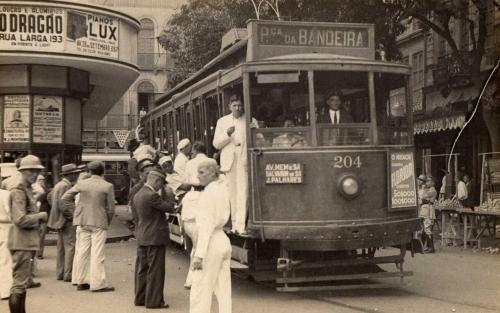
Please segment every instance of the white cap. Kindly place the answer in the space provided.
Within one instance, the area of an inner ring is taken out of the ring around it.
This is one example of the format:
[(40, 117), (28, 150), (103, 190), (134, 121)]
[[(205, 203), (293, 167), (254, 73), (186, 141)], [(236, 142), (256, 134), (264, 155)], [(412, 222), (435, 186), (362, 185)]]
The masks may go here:
[(184, 148), (190, 144), (190, 140), (187, 138), (182, 139), (179, 143), (178, 142), (177, 148), (179, 151)]
[(171, 156), (164, 156), (158, 160), (160, 161), (158, 162), (160, 166), (164, 164), (164, 163), (169, 161), (172, 162), (172, 160)]

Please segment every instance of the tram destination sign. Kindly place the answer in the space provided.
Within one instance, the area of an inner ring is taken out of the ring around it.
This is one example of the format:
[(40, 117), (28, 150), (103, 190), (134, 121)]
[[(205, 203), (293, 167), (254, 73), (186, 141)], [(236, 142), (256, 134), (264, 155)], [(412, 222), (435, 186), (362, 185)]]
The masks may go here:
[(414, 169), (414, 160), (412, 152), (390, 152), (390, 195), (391, 207), (392, 209), (414, 207), (417, 205), (415, 180)]
[(303, 179), (304, 169), (303, 164), (299, 163), (267, 163), (265, 167), (265, 172), (266, 184), (299, 184), (303, 183)]
[(373, 58), (374, 54), (374, 32), (373, 25), (365, 24), (329, 23), (280, 22), (272, 21), (254, 21), (251, 23), (250, 46), (253, 48), (250, 57), (254, 59), (263, 58), (275, 55), (310, 53), (324, 53), (335, 54), (358, 57)]

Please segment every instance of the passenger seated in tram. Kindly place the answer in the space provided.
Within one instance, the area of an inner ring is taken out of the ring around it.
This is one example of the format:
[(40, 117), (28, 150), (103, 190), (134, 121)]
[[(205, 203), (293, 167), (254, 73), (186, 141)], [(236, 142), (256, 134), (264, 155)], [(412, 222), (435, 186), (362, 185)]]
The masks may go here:
[[(292, 131), (288, 131), (279, 135), (273, 139), (272, 147), (285, 148), (299, 148), (303, 147), (307, 145), (303, 136), (298, 133)], [(294, 121), (290, 119), (286, 119), (283, 126), (285, 128), (295, 127), (296, 126)]]

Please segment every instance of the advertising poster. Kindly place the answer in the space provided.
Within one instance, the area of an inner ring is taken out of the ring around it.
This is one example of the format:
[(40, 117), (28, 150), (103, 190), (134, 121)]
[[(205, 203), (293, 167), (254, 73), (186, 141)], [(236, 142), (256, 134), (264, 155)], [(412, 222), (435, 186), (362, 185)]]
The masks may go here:
[(0, 5), (0, 36), (0, 50), (30, 50), (60, 52), (64, 51), (64, 44), (63, 40), (65, 31), (65, 25), (64, 10), (59, 8)]
[(118, 19), (112, 17), (90, 13), (86, 13), (74, 11), (67, 11), (67, 18), (66, 47), (67, 52), (84, 55), (109, 58), (114, 59), (118, 59), (118, 41), (119, 23)]
[(6, 95), (4, 98), (4, 142), (8, 143), (17, 142), (29, 142), (29, 134), (30, 114), (29, 110), (30, 102), (30, 97), (27, 95)]
[(390, 157), (391, 199), (391, 208), (399, 208), (412, 207), (417, 205), (416, 188), (414, 170), (414, 161), (412, 152), (391, 152)]
[(62, 97), (54, 96), (35, 96), (33, 103), (33, 142), (38, 143), (63, 143), (62, 137), (63, 119), (63, 108)]

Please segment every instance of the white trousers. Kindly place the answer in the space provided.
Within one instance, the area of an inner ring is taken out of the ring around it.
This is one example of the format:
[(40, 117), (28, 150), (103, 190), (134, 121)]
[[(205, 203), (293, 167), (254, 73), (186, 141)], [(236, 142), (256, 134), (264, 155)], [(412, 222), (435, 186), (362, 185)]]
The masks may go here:
[(203, 270), (193, 271), (192, 278), (192, 284), (190, 292), (190, 313), (211, 313), (212, 297), (215, 293), (219, 308), (218, 313), (232, 313), (231, 284), (230, 262), (231, 258), (231, 246), (227, 237), (222, 230), (216, 230), (211, 237), (205, 257), (203, 260)]
[[(184, 230), (191, 240), (192, 242), (192, 248), (190, 254), (190, 264), (195, 252), (196, 249), (197, 231), (195, 220), (189, 220), (183, 222), (183, 226)], [(191, 265), (190, 265), (186, 280), (184, 285), (187, 286), (191, 286), (192, 284), (192, 280), (193, 270), (191, 269)]]
[[(80, 227), (77, 227), (76, 232), (75, 248), (75, 252), (73, 260), (73, 267), (72, 265), (73, 271), (71, 284), (72, 282), (73, 286), (74, 284), (78, 284), (77, 281), (75, 273), (77, 267), (78, 261), (78, 257), (79, 239)], [(86, 271), (87, 275), (84, 280), (87, 281), (91, 280), (90, 279), (88, 276), (88, 268)]]
[(78, 240), (77, 238), (78, 246), (75, 253), (76, 263), (76, 269), (73, 276), (76, 276), (76, 284), (90, 284), (90, 289), (93, 290), (101, 289), (107, 287), (105, 268), (105, 255), (104, 251), (107, 234), (106, 230), (101, 228), (90, 226), (78, 226), (77, 228)]
[(229, 196), (230, 196), (231, 218), (233, 231), (244, 232), (246, 227), (248, 187), (248, 174), (246, 166), (241, 159), (241, 153), (240, 149), (235, 149), (235, 156), (230, 170), (226, 173)]
[(10, 296), (10, 291), (12, 284), (13, 279), (12, 272), (12, 259), (10, 251), (7, 246), (7, 238), (9, 227), (11, 227), (11, 224), (4, 224), (0, 223), (0, 298), (5, 298)]

